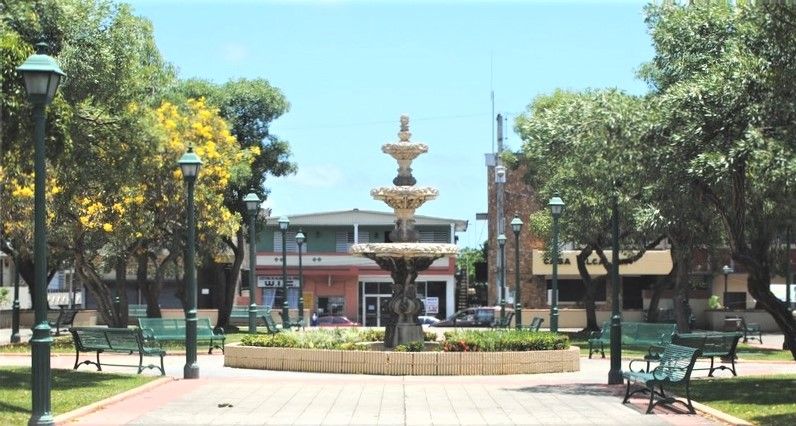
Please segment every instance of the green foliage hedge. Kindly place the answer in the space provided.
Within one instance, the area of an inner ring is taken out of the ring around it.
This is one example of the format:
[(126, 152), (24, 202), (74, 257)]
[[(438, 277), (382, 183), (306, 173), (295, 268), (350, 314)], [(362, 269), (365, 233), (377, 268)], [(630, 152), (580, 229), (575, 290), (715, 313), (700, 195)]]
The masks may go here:
[(526, 330), (501, 330), (497, 331), (458, 330), (445, 332), (445, 338), (441, 345), (444, 352), (468, 352), (472, 351), (489, 352), (512, 351), (557, 350), (570, 348), (570, 341), (567, 336), (548, 332), (537, 332)]
[[(477, 351), (489, 352), (502, 351), (520, 351), (566, 349), (571, 345), (568, 336), (544, 332), (535, 332), (524, 330), (497, 330), (495, 331), (451, 331), (445, 333), (445, 339), (442, 343), (442, 350), (450, 352)], [(364, 350), (368, 348), (356, 344), (364, 342), (378, 342), (384, 340), (384, 329), (346, 329), (341, 328), (328, 330), (316, 330), (304, 332), (284, 332), (266, 335), (246, 335), (240, 340), (243, 346), (300, 348), (309, 349)], [(423, 342), (411, 342), (394, 348), (398, 351), (414, 352), (423, 350)], [(436, 341), (436, 334), (432, 332), (424, 332), (425, 341)]]

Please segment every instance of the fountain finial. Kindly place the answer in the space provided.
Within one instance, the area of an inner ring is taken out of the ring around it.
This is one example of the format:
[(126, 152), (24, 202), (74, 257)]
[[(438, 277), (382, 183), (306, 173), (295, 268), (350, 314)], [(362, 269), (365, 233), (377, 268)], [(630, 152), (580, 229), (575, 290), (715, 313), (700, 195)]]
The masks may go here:
[(398, 134), (399, 138), (399, 142), (408, 143), (411, 137), (411, 133), (409, 131), (409, 116), (404, 114), (400, 118), (400, 131)]

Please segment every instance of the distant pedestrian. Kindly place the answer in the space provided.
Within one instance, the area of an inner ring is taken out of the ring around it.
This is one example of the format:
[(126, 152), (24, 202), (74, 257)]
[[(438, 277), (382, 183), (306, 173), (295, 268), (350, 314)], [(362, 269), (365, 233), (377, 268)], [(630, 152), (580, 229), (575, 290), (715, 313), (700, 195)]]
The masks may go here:
[(313, 312), (310, 323), (311, 326), (318, 326), (318, 316), (316, 312)]

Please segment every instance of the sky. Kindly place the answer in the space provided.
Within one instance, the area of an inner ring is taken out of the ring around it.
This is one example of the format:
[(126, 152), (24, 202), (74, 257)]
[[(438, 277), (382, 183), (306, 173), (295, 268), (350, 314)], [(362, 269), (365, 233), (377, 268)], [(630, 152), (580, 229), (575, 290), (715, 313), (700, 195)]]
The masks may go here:
[(562, 89), (618, 88), (634, 94), (644, 94), (648, 87), (634, 75), (641, 64), (652, 59), (653, 51), (643, 14), (644, 1), (389, 1), (299, 0), (291, 1), (239, 0), (131, 0), (136, 14), (152, 20), (157, 44), (165, 59), (178, 69), (180, 78), (203, 78), (219, 83), (238, 78), (263, 78), (282, 91), (290, 103), (290, 111), (273, 122), (269, 131), (290, 143), (292, 161), (298, 165), (298, 174), (280, 178), (270, 177), (265, 182), (270, 194), (266, 204), (275, 216), (353, 209), (391, 211), (386, 205), (369, 197), (371, 188), (390, 185), (398, 167), (394, 159), (381, 152), (381, 144), (396, 142), (400, 115), (409, 115), (412, 141), (426, 143), (430, 150), (411, 164), (418, 185), (438, 188), (440, 197), (421, 206), (415, 214), (468, 220), (468, 231), (459, 235), (460, 246), (479, 247), (487, 238), (486, 221), (476, 221), (476, 213), (487, 212), (487, 172), (484, 155), (495, 150), (492, 92), (494, 96), (494, 112), (506, 116), (505, 147), (518, 150), (522, 142), (513, 131), (514, 121), (537, 96)]

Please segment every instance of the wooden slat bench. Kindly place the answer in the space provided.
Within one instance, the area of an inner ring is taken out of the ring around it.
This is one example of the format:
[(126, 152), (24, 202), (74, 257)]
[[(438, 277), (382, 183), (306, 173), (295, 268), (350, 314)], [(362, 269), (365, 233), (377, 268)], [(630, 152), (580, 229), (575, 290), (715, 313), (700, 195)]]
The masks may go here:
[[(145, 368), (160, 369), (161, 375), (165, 375), (163, 359), (166, 353), (162, 348), (150, 346), (140, 329), (136, 328), (75, 327), (68, 329), (72, 335), (76, 353), (74, 369), (83, 364), (93, 364), (97, 366), (98, 371), (102, 371), (102, 365), (99, 354), (109, 352), (133, 354), (138, 352), (139, 358), (139, 365), (127, 364), (115, 364), (105, 363), (106, 366), (120, 366), (137, 367), (139, 375)], [(156, 356), (160, 358), (160, 366), (152, 364), (143, 365), (143, 356)], [(80, 362), (80, 352), (96, 352), (96, 361), (86, 360)]]
[[(230, 313), (230, 317), (231, 323), (234, 319), (238, 323), (243, 323), (248, 324), (249, 314), (249, 305), (234, 305)], [(267, 313), (270, 314), (270, 309), (263, 307), (258, 305), (257, 309), (256, 318), (260, 318)]]
[[(710, 358), (710, 367), (706, 368), (695, 368), (695, 370), (709, 370), (708, 376), (712, 377), (715, 370), (722, 369), (727, 369), (731, 371), (733, 376), (737, 376), (735, 363), (737, 346), (742, 334), (729, 332), (709, 332), (705, 333), (678, 333), (673, 336), (672, 343), (678, 345), (700, 349), (701, 353), (700, 358)], [(714, 367), (714, 360), (717, 356), (722, 363), (730, 362), (731, 366), (721, 365)]]
[(265, 314), (260, 316), (266, 325), (267, 331), (270, 334), (275, 334), (281, 332), (281, 329), (277, 327), (277, 326), (270, 313), (271, 312), (269, 312)]
[[(629, 369), (621, 374), (627, 381), (627, 385), (625, 397), (622, 403), (627, 403), (631, 396), (640, 392), (650, 394), (647, 412), (648, 415), (657, 404), (671, 404), (678, 402), (685, 405), (691, 414), (696, 414), (690, 398), (690, 376), (697, 358), (701, 354), (699, 349), (686, 347), (674, 344), (670, 344), (665, 347), (658, 361), (658, 365), (650, 371), (632, 371), (633, 361), (649, 362), (648, 359), (631, 361)], [(684, 384), (686, 392), (686, 402), (666, 395), (664, 388), (675, 384)], [(631, 383), (641, 383), (642, 387), (631, 392)], [(654, 401), (657, 396), (658, 401)]]
[[(671, 342), (672, 336), (676, 331), (676, 324), (658, 323), (626, 322), (621, 322), (621, 343), (623, 348), (648, 350), (652, 347), (663, 347)], [(611, 321), (604, 322), (602, 330), (599, 333), (595, 332), (588, 341), (589, 347), (589, 358), (591, 358), (593, 353), (600, 352), (603, 358), (605, 357), (604, 350), (606, 346), (610, 347)]]
[[(186, 336), (185, 319), (179, 318), (138, 318), (139, 326), (147, 335), (151, 337), (160, 344), (165, 341), (186, 341)], [(215, 348), (221, 349), (224, 354), (224, 348), (225, 336), (222, 330), (214, 330), (210, 322), (210, 318), (197, 318), (197, 342), (204, 341), (209, 341), (209, 349), (208, 353), (212, 355), (212, 350)], [(216, 343), (220, 342), (220, 346)]]

